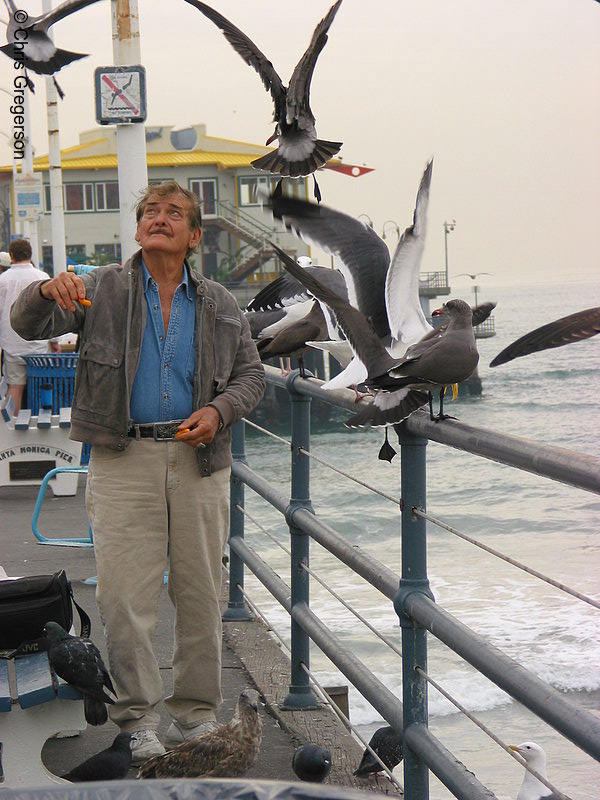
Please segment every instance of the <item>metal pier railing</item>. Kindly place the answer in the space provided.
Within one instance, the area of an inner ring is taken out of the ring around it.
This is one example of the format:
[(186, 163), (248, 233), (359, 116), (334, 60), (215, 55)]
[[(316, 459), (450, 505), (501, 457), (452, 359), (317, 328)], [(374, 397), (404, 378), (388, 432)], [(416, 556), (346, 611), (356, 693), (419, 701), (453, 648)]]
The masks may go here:
[[(600, 459), (457, 422), (438, 425), (424, 412), (417, 412), (402, 424), (399, 436), (401, 451), (401, 478), (399, 506), (401, 513), (401, 576), (315, 517), (310, 499), (310, 402), (312, 397), (349, 410), (355, 409), (353, 391), (325, 391), (315, 378), (301, 379), (297, 371), (285, 378), (276, 370), (266, 366), (267, 380), (289, 392), (291, 408), (291, 493), (289, 497), (254, 471), (245, 458), (245, 422), (234, 428), (231, 500), (230, 563), (230, 599), (225, 619), (247, 619), (243, 573), (246, 566), (291, 616), (291, 668), (289, 692), (285, 704), (291, 708), (310, 708), (318, 701), (311, 687), (309, 642), (313, 641), (394, 729), (404, 732), (404, 789), (407, 800), (428, 800), (430, 769), (456, 797), (471, 800), (489, 800), (494, 796), (428, 729), (428, 684), (436, 685), (427, 673), (427, 632), (432, 634), (515, 699), (596, 760), (600, 760), (600, 718), (568, 701), (562, 694), (489, 643), (435, 603), (428, 581), (426, 521), (437, 523), (426, 511), (426, 445), (430, 440), (557, 481), (579, 489), (600, 494)], [(312, 538), (392, 602), (400, 621), (402, 640), (402, 702), (348, 649), (310, 606), (310, 542)], [(290, 531), (290, 587), (244, 539), (246, 485), (282, 514)], [(520, 759), (480, 723), (476, 723), (514, 757)], [(599, 608), (598, 602), (572, 591), (575, 596)], [(505, 559), (533, 574), (540, 575), (510, 559)], [(565, 796), (545, 781), (560, 798)]]

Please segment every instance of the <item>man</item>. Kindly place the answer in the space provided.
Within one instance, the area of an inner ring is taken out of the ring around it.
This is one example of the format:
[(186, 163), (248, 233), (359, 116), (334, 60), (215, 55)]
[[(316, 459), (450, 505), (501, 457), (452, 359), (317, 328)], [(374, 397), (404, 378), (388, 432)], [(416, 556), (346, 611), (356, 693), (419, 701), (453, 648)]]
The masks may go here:
[(228, 531), (228, 490), (231, 459), (230, 426), (253, 409), (264, 393), (264, 372), (246, 322), (234, 297), (220, 285), (206, 280), (184, 260), (201, 241), (201, 220), (197, 198), (173, 181), (148, 188), (137, 205), (137, 239), (142, 248), (122, 267), (103, 267), (79, 277), (69, 272), (25, 290), (13, 307), (12, 322), (23, 335), (36, 336), (79, 331), (80, 347), (71, 417), (73, 438), (93, 443), (89, 465), (86, 500), (93, 532), (98, 579), (97, 599), (106, 634), (110, 665), (118, 696), (110, 717), (125, 732), (131, 733), (134, 764), (165, 751), (156, 734), (164, 691), (151, 640), (157, 621), (157, 607), (168, 553), (168, 591), (175, 608), (173, 692), (164, 702), (173, 720), (165, 741), (169, 747), (215, 727), (215, 712), (220, 703), (221, 623), (219, 601), (223, 553)]
[(48, 276), (31, 263), (32, 251), (30, 243), (25, 239), (20, 238), (12, 241), (9, 246), (10, 267), (0, 274), (0, 347), (3, 352), (3, 373), (8, 386), (6, 394), (7, 398), (12, 398), (14, 405), (13, 414), (17, 415), (21, 408), (24, 390), (27, 380), (27, 372), (26, 363), (21, 356), (25, 355), (47, 353), (49, 348), (47, 340), (26, 341), (14, 331), (10, 323), (10, 309), (13, 302), (24, 288), (33, 282), (37, 282)]

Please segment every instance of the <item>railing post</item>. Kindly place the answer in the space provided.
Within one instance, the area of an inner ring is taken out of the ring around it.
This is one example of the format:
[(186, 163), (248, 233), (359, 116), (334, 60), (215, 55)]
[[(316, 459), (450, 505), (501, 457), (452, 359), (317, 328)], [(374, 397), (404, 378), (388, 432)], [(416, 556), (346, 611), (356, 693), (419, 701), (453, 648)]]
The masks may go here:
[[(427, 439), (410, 434), (400, 425), (398, 435), (401, 446), (401, 556), (402, 568), (399, 589), (394, 602), (395, 609), (399, 616), (402, 634), (403, 720), (404, 733), (413, 723), (428, 724), (428, 700), (427, 683), (416, 670), (417, 665), (427, 672), (427, 630), (417, 625), (404, 611), (404, 599), (413, 592), (423, 592), (433, 599), (427, 576), (426, 547), (426, 521), (412, 513), (414, 506), (425, 510), (426, 500), (426, 451)], [(428, 767), (404, 744), (404, 787), (406, 800), (429, 800), (429, 780)]]
[[(223, 620), (227, 621), (236, 620), (251, 620), (252, 616), (246, 607), (242, 591), (244, 584), (244, 562), (234, 551), (230, 550), (229, 600), (227, 609), (223, 612)], [(244, 539), (244, 514), (240, 509), (245, 508), (245, 487), (243, 481), (232, 475), (230, 482), (230, 537), (238, 536)], [(242, 420), (232, 427), (232, 455), (234, 460), (247, 463), (245, 453), (245, 422)]]
[[(312, 511), (312, 505), (310, 499), (310, 459), (299, 450), (310, 451), (310, 418), (311, 398), (294, 390), (294, 381), (300, 372), (296, 369), (288, 377), (286, 384), (291, 403), (291, 430), (292, 444), (291, 467), (291, 497), (286, 516), (290, 532), (291, 554), (291, 592), (292, 614), (294, 605), (303, 603), (309, 606), (309, 576), (303, 565), (309, 566), (309, 553), (310, 537), (293, 524), (293, 514), (297, 508), (306, 508)], [(302, 664), (310, 668), (310, 637), (291, 616), (291, 683), (282, 707), (286, 709), (317, 708), (318, 704), (310, 686), (308, 673), (302, 668)]]

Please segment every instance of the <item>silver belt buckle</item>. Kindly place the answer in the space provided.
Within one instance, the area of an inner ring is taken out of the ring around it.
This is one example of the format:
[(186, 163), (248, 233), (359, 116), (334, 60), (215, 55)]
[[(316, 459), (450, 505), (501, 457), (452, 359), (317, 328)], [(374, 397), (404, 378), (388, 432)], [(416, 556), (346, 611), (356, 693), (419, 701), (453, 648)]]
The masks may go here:
[(172, 421), (160, 423), (155, 423), (153, 426), (153, 439), (156, 441), (173, 441), (176, 437), (176, 433), (181, 423), (181, 420), (177, 421)]

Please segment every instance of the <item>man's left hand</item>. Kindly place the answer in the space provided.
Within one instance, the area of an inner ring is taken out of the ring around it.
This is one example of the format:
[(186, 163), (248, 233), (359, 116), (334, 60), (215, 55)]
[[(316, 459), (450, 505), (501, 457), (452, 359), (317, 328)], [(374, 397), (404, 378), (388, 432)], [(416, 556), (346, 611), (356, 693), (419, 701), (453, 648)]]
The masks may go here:
[(187, 419), (183, 420), (179, 428), (182, 432), (177, 434), (176, 439), (193, 447), (210, 444), (213, 440), (218, 430), (220, 422), (220, 417), (218, 412), (214, 406), (205, 406), (191, 414)]

